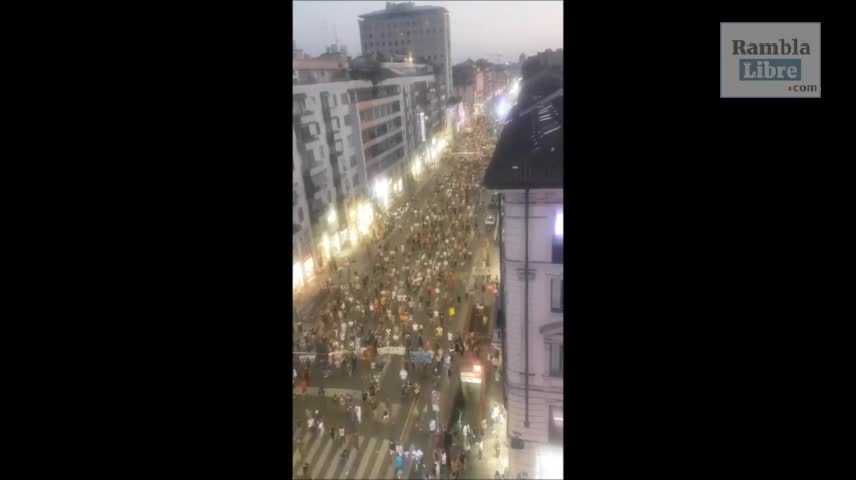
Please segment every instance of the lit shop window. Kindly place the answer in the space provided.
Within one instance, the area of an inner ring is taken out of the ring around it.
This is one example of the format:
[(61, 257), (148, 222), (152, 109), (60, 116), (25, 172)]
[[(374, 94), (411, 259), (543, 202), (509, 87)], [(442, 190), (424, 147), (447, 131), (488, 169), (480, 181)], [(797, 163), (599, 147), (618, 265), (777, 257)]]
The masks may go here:
[(298, 262), (293, 265), (293, 289), (299, 289), (303, 284), (303, 277), (302, 273), (301, 264)]
[(557, 445), (563, 445), (563, 407), (551, 406), (549, 407), (550, 412), (549, 435), (548, 439), (550, 444)]
[(564, 478), (563, 465), (563, 453), (561, 449), (557, 448), (543, 447), (536, 452), (536, 476), (531, 478), (546, 479), (560, 479)]
[(314, 274), (314, 262), (312, 258), (307, 258), (303, 263), (303, 273), (307, 280), (311, 279)]

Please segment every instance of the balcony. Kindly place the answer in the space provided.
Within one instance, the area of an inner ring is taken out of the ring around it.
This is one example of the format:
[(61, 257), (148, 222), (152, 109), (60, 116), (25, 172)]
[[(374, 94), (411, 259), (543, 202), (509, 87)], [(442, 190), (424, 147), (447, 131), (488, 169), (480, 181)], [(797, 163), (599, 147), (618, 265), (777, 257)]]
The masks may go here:
[(369, 140), (364, 140), (363, 147), (366, 149), (385, 140), (389, 138), (397, 133), (402, 133), (403, 129), (400, 125), (399, 127), (392, 127), (385, 133), (378, 136), (373, 139)]
[(377, 118), (373, 120), (366, 120), (361, 122), (361, 126), (362, 130), (363, 130), (385, 123), (390, 121), (398, 117), (403, 117), (403, 113), (400, 111), (394, 112), (386, 116)]
[(317, 175), (323, 172), (327, 168), (328, 164), (326, 161), (320, 159), (318, 160), (314, 160), (307, 163), (307, 169), (310, 175)]
[(302, 152), (316, 147), (312, 144), (320, 139), (320, 130), (317, 125), (309, 124), (303, 126), (295, 132), (298, 146), (298, 150)]

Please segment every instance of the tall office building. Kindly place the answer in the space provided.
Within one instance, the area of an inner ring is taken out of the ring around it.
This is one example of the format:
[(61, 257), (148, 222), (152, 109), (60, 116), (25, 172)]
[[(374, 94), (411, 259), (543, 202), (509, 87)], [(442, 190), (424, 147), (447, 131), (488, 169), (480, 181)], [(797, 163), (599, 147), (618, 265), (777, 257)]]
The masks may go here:
[(500, 297), (498, 303), (498, 323), (503, 329), (503, 374), (508, 423), (510, 477), (525, 471), (530, 478), (562, 478), (563, 410), (564, 387), (563, 378), (564, 345), (563, 171), (563, 114), (562, 81), (551, 75), (537, 75), (522, 85), (525, 92), (545, 92), (541, 97), (530, 93), (521, 97), (530, 100), (516, 106), (498, 141), (494, 156), (485, 174), (484, 184), (487, 188), (500, 194)]
[(444, 7), (428, 6), (414, 6), (413, 2), (395, 4), (388, 1), (385, 10), (360, 15), (359, 22), (362, 50), (364, 55), (369, 56), (377, 53), (391, 57), (397, 55), (413, 59), (413, 63), (423, 63), (435, 66), (435, 73), (439, 87), (439, 100), (444, 104), (451, 97), (452, 79), (450, 37), (450, 20), (448, 11)]

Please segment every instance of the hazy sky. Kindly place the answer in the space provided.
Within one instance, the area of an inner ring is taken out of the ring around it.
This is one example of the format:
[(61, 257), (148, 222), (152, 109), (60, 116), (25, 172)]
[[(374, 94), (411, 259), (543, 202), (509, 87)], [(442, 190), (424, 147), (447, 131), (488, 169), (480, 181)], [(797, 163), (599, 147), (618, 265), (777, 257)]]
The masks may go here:
[[(563, 48), (563, 3), (559, 1), (414, 1), (415, 5), (444, 6), (449, 12), (451, 24), (451, 54), (453, 63), (458, 63), (468, 59), (486, 58), (491, 61), (517, 61), (521, 52), (529, 56), (543, 50)], [(334, 25), (340, 43), (346, 45), (350, 56), (354, 57), (362, 54), (359, 38), (358, 15), (384, 9), (387, 1), (299, 1), (293, 1), (293, 25), (294, 37), (297, 47), (313, 57), (324, 53), (326, 47), (334, 43)]]

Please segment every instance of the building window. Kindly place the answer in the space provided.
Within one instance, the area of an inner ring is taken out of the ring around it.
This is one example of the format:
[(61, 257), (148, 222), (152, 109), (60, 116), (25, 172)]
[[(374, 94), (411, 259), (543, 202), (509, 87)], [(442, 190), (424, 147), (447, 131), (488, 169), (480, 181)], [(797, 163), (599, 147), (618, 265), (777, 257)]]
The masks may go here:
[(303, 212), (302, 207), (298, 207), (298, 218), (301, 223), (304, 222), (304, 216)]
[(549, 356), (549, 376), (554, 377), (562, 377), (563, 373), (563, 344), (552, 343), (547, 345)]
[(344, 117), (344, 125), (349, 126), (351, 125), (351, 116), (350, 114), (346, 114)]
[(550, 406), (549, 410), (550, 418), (549, 416), (548, 439), (549, 443), (555, 445), (563, 445), (563, 407)]
[(346, 93), (342, 93), (341, 96), (341, 103), (343, 104), (347, 104), (348, 102), (348, 94)]
[(311, 125), (302, 125), (300, 131), (300, 136), (303, 142), (306, 143), (311, 141), (313, 136)]
[(312, 150), (308, 150), (304, 152), (304, 159), (306, 164), (310, 165), (310, 169), (315, 160), (314, 155), (314, 151)]
[(551, 280), (551, 312), (563, 312), (563, 279), (557, 279), (555, 278)]
[(331, 120), (331, 121), (333, 128), (333, 129), (338, 130), (340, 127), (339, 117), (333, 117)]

